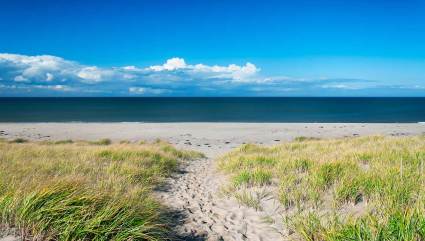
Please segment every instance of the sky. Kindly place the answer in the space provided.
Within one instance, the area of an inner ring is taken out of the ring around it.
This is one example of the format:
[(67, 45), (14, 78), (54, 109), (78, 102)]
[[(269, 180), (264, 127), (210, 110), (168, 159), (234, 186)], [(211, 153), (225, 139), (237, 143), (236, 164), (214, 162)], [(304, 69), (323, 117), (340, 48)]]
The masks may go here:
[(183, 0), (179, 1), (107, 0), (100, 1), (28, 0), (0, 0), (0, 96), (232, 96), (425, 96), (425, 0), (362, 0), (344, 1), (338, 0), (258, 1)]

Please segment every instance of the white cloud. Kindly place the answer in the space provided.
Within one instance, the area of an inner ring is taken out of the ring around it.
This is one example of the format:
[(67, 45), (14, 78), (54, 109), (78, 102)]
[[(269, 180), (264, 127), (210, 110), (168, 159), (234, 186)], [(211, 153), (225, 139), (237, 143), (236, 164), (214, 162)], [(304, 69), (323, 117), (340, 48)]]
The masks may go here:
[(175, 57), (174, 58), (168, 59), (163, 65), (159, 65), (151, 66), (149, 68), (150, 70), (159, 71), (169, 70), (168, 71), (179, 69), (186, 68), (187, 66), (184, 59)]
[(126, 70), (131, 70), (129, 71), (133, 70), (137, 70), (136, 66), (124, 66), (123, 69)]
[(229, 79), (236, 82), (246, 82), (255, 81), (250, 79), (261, 70), (255, 66), (255, 65), (249, 62), (242, 66), (231, 64), (227, 66), (221, 66), (217, 65), (209, 66), (204, 64), (200, 64), (192, 65), (186, 63), (184, 59), (180, 58), (171, 58), (166, 61), (163, 65), (156, 65), (146, 68), (146, 70), (152, 70), (158, 72), (165, 71), (169, 71), (180, 70), (184, 72), (189, 73), (199, 78), (201, 75), (204, 79), (219, 78), (224, 78)]
[(360, 88), (352, 85), (344, 84), (324, 84), (326, 85), (322, 85), (321, 87), (327, 89), (344, 89), (351, 90), (362, 89)]
[(73, 88), (65, 85), (33, 85), (29, 86), (25, 85), (15, 85), (17, 84), (8, 85), (0, 84), (0, 89), (21, 89), (26, 90), (41, 89), (51, 90), (60, 91), (73, 91)]
[(156, 95), (163, 94), (169, 92), (169, 90), (165, 89), (157, 89), (145, 87), (130, 87), (129, 90), (130, 93), (140, 95)]
[(46, 80), (48, 81), (52, 81), (54, 77), (51, 73), (46, 73)]
[(135, 66), (129, 66), (109, 68), (103, 68), (96, 66), (90, 66), (84, 65), (58, 57), (46, 55), (34, 56), (30, 56), (15, 54), (0, 54), (0, 68), (4, 72), (0, 74), (2, 79), (7, 79), (22, 82), (36, 83), (51, 82), (65, 83), (72, 82), (78, 83), (93, 84), (101, 82), (116, 81), (157, 82), (163, 82), (172, 81), (176, 82), (199, 81), (211, 81), (211, 79), (219, 79), (234, 82), (250, 82), (257, 81), (252, 78), (260, 71), (253, 63), (247, 63), (241, 66), (234, 64), (226, 66), (198, 64), (193, 65), (187, 64), (183, 58), (174, 58), (168, 59), (163, 65), (155, 65), (144, 68), (140, 68)]
[(65, 85), (34, 85), (34, 87), (40, 89), (44, 89), (60, 91), (71, 91), (74, 89), (70, 87)]
[(14, 79), (16, 82), (22, 82), (27, 81), (27, 79), (21, 75), (16, 76)]
[(234, 65), (236, 64), (231, 64), (227, 66), (217, 66), (219, 65), (210, 66), (202, 64), (192, 65), (187, 66), (189, 69), (196, 73), (204, 73), (208, 74), (213, 78), (229, 78), (234, 81), (239, 82), (249, 82), (256, 81), (252, 77), (256, 75), (260, 70), (253, 64), (248, 62), (244, 66)]
[(62, 75), (66, 74), (66, 71), (72, 71), (73, 67), (78, 65), (71, 61), (67, 61), (61, 58), (53, 56), (46, 55), (34, 56), (30, 56), (14, 54), (0, 54), (0, 68), (5, 66), (10, 68), (16, 72), (14, 79), (19, 82), (22, 81), (51, 81), (54, 73), (58, 73), (58, 71)]
[[(318, 91), (358, 90), (372, 87), (377, 84), (365, 80), (345, 79), (332, 79), (322, 78), (312, 79), (294, 78), (286, 76), (260, 76), (260, 68), (253, 64), (248, 62), (243, 65), (233, 64), (223, 65), (189, 64), (182, 58), (177, 57), (166, 60), (164, 64), (141, 67), (131, 65), (127, 66), (105, 68), (97, 66), (84, 65), (74, 61), (70, 61), (59, 57), (46, 55), (32, 56), (13, 54), (0, 54), (0, 95), (11, 94), (22, 90), (35, 92), (40, 91), (65, 92), (76, 95), (92, 94), (105, 95), (177, 95), (181, 96), (202, 95), (263, 95), (284, 94), (288, 92), (295, 93)], [(407, 86), (407, 88), (422, 90), (422, 86)]]
[(77, 74), (77, 76), (84, 80), (97, 82), (102, 80), (102, 72), (96, 67), (83, 67)]

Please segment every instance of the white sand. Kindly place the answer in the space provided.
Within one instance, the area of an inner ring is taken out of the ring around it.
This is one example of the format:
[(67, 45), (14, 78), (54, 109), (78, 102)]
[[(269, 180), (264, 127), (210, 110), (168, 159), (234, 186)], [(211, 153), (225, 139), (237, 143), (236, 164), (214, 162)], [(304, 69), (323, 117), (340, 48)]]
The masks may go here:
[(11, 139), (20, 137), (36, 140), (49, 140), (72, 139), (91, 140), (103, 138), (109, 138), (115, 141), (122, 140), (152, 140), (159, 138), (170, 142), (178, 147), (200, 151), (207, 155), (206, 159), (193, 161), (182, 167), (182, 173), (176, 175), (168, 180), (169, 189), (157, 193), (164, 203), (184, 215), (182, 223), (178, 228), (181, 234), (196, 240), (205, 237), (211, 240), (283, 240), (290, 238), (282, 222), (282, 210), (275, 196), (266, 196), (261, 202), (263, 210), (259, 211), (239, 205), (234, 198), (223, 197), (219, 195), (221, 187), (226, 184), (226, 177), (216, 172), (214, 159), (219, 155), (232, 149), (244, 143), (255, 143), (268, 145), (290, 140), (298, 136), (302, 136), (326, 138), (365, 135), (410, 135), (425, 134), (425, 124), (336, 124), (272, 123), (24, 123), (0, 123), (0, 137)]
[(425, 133), (425, 124), (366, 124), (298, 123), (0, 123), (0, 137), (9, 139), (19, 137), (37, 140), (57, 140), (61, 139), (92, 140), (103, 138), (109, 138), (113, 140), (153, 140), (158, 138), (169, 141), (179, 147), (194, 149), (203, 152), (212, 158), (231, 149), (243, 143), (274, 144), (280, 141), (287, 141), (299, 136), (306, 136), (326, 138), (362, 135), (373, 135), (377, 134), (390, 135), (412, 135)]

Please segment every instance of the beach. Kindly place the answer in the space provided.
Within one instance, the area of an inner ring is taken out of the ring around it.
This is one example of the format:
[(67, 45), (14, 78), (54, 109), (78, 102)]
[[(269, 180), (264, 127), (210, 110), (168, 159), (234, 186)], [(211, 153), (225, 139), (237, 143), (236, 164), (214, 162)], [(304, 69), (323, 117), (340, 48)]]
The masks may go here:
[[(0, 123), (0, 134), (2, 138), (11, 139), (20, 138), (37, 141), (60, 140), (96, 140), (108, 137), (113, 142), (128, 141), (132, 142), (162, 140), (170, 143), (178, 148), (198, 151), (205, 154), (206, 158), (189, 162), (181, 167), (181, 172), (168, 179), (169, 189), (156, 192), (157, 197), (166, 205), (185, 214), (177, 228), (184, 239), (203, 239), (207, 237), (211, 240), (280, 240), (284, 237), (289, 238), (289, 233), (283, 233), (282, 214), (283, 210), (276, 197), (270, 197), (263, 205), (262, 210), (257, 210), (241, 205), (233, 198), (223, 197), (221, 190), (228, 182), (227, 177), (216, 170), (216, 159), (225, 153), (244, 144), (250, 143), (267, 146), (290, 141), (298, 137), (312, 137), (321, 139), (377, 135), (394, 136), (404, 136), (421, 135), (425, 133), (425, 124), (418, 123), (408, 124), (395, 123), (391, 124), (349, 123)], [(273, 225), (264, 222), (265, 215), (272, 220)]]
[(391, 124), (385, 123), (270, 123), (198, 123), (194, 122), (180, 123), (143, 123), (129, 122), (127, 123), (0, 123), (0, 137), (9, 139), (22, 138), (33, 140), (62, 140), (66, 139), (79, 140), (95, 140), (103, 138), (108, 138), (114, 141), (128, 140), (133, 141), (162, 139), (169, 142), (177, 147), (199, 151), (205, 153), (209, 158), (213, 158), (245, 143), (249, 143), (269, 145), (276, 144), (282, 141), (289, 141), (299, 136), (325, 138), (352, 137), (370, 135), (379, 135), (400, 136), (425, 134), (425, 124), (419, 123), (395, 123)]
[(425, 240), (425, 44), (425, 1), (248, 1), (97, 1), (14, 1), (2, 1), (0, 12), (1, 33), (0, 47), (0, 241), (110, 240), (117, 241), (305, 241)]

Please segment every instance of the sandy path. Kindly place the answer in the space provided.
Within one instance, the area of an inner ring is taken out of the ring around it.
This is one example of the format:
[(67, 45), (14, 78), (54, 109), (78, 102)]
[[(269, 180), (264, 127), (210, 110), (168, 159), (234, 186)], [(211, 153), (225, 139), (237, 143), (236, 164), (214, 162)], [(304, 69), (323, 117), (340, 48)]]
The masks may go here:
[[(220, 188), (226, 184), (226, 178), (215, 171), (215, 163), (213, 159), (208, 158), (190, 162), (182, 167), (182, 172), (174, 177), (169, 179), (170, 189), (158, 193), (163, 202), (183, 215), (182, 225), (178, 227), (179, 234), (188, 240), (282, 240), (283, 236), (278, 232), (284, 228), (276, 224), (281, 220), (279, 203), (268, 198), (265, 202), (267, 208), (262, 211), (256, 211), (255, 209), (242, 206), (234, 199), (221, 194)], [(265, 221), (265, 217), (273, 218), (277, 223), (271, 224)]]

